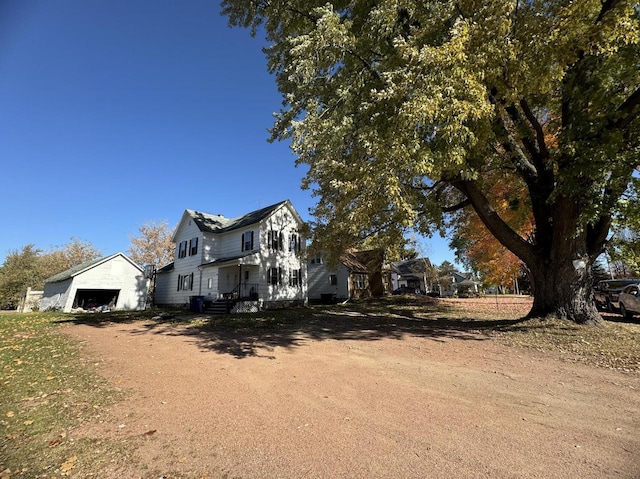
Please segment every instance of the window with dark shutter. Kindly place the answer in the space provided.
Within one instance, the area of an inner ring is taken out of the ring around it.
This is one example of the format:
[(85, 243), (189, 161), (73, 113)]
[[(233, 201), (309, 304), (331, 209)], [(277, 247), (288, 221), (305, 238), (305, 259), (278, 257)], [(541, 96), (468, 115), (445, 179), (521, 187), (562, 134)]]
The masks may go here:
[(186, 257), (187, 253), (188, 243), (186, 240), (179, 243), (179, 245), (178, 258), (182, 258)]
[(251, 231), (242, 234), (242, 251), (252, 251), (254, 246), (254, 233), (255, 232)]
[(241, 251), (245, 251), (245, 234), (243, 233), (241, 237)]
[(197, 254), (198, 248), (198, 239), (197, 237), (192, 239), (189, 242), (189, 254), (190, 256), (195, 255)]
[(274, 268), (269, 268), (268, 273), (268, 283), (271, 285), (275, 285), (282, 284), (282, 272), (281, 268), (280, 268), (272, 267)]

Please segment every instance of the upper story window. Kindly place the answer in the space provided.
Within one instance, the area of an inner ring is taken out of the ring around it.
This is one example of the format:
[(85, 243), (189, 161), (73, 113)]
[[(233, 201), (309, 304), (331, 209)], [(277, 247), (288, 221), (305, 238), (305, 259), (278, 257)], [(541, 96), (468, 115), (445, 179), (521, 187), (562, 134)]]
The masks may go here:
[(182, 258), (186, 257), (187, 253), (187, 248), (188, 244), (187, 241), (183, 241), (178, 244), (178, 253), (177, 258)]
[(296, 253), (301, 251), (301, 239), (299, 235), (295, 232), (289, 235), (289, 251), (292, 252), (296, 252)]
[(268, 235), (267, 241), (269, 249), (276, 250), (283, 250), (283, 242), (284, 236), (282, 231), (273, 230), (269, 230)]
[(197, 255), (198, 251), (198, 236), (188, 241), (187, 240), (183, 241), (178, 244), (178, 251), (177, 258), (185, 258), (186, 256), (190, 256)]
[(324, 262), (322, 256), (319, 254), (318, 254), (313, 258), (311, 260), (311, 264), (323, 264)]
[(243, 232), (241, 239), (241, 251), (252, 251), (254, 248), (254, 231), (249, 231), (244, 233)]

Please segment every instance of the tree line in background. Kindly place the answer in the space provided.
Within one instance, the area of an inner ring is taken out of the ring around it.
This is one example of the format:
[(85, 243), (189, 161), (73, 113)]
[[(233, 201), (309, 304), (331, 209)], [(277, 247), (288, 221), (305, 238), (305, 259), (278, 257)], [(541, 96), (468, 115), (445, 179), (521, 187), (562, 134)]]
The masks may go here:
[[(0, 269), (0, 306), (9, 308), (17, 306), (27, 288), (42, 289), (46, 279), (68, 269), (103, 257), (103, 253), (90, 242), (75, 238), (71, 238), (69, 242), (63, 245), (44, 250), (39, 248), (34, 244), (28, 244), (19, 249), (10, 251)], [(148, 221), (139, 227), (137, 236), (130, 237), (131, 245), (127, 252), (128, 256), (139, 265), (153, 264), (157, 268), (172, 261), (174, 248), (171, 240), (173, 232), (166, 221)]]

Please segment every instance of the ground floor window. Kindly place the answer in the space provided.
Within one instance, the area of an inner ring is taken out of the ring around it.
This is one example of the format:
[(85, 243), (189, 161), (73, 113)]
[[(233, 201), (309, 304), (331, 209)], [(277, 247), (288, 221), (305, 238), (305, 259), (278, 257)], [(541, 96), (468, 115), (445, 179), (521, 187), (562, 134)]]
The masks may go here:
[(300, 286), (301, 284), (301, 270), (299, 269), (292, 269), (290, 270), (289, 279), (289, 286), (296, 287)]
[(282, 268), (273, 267), (268, 269), (268, 276), (267, 280), (269, 285), (275, 285), (282, 284)]
[(192, 290), (193, 288), (193, 279), (194, 275), (192, 272), (191, 274), (185, 275), (178, 275), (178, 281), (177, 290), (180, 291), (185, 291)]
[(355, 274), (353, 279), (354, 281), (354, 288), (359, 290), (366, 289), (366, 274)]

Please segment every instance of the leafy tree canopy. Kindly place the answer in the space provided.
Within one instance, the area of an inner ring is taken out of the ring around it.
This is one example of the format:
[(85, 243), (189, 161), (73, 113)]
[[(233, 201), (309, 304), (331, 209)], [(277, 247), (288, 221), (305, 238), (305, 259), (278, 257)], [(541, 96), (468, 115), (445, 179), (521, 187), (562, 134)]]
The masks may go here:
[(161, 267), (173, 261), (175, 247), (172, 241), (173, 231), (169, 226), (167, 221), (147, 221), (138, 228), (139, 235), (134, 237), (130, 237), (131, 245), (128, 252), (132, 260), (140, 265), (152, 264), (157, 268)]
[(11, 302), (17, 305), (27, 288), (43, 289), (45, 279), (74, 266), (100, 257), (101, 253), (90, 243), (72, 237), (69, 243), (46, 251), (36, 248), (34, 244), (25, 245), (21, 250), (14, 250), (9, 253), (0, 269), (0, 303), (5, 304)]
[[(265, 52), (284, 100), (272, 131), (272, 139), (288, 139), (299, 163), (310, 167), (302, 186), (312, 189), (319, 200), (315, 210), (314, 238), (325, 245), (325, 249), (339, 252), (371, 235), (382, 235), (392, 245), (410, 228), (429, 234), (442, 227), (444, 214), (469, 205), (491, 233), (529, 268), (535, 295), (532, 315), (554, 314), (580, 322), (597, 321), (599, 317), (593, 305), (591, 264), (603, 250), (611, 224), (639, 161), (640, 134), (639, 7), (634, 0), (449, 0), (314, 1), (310, 0), (223, 0), (222, 5), (230, 24), (265, 33), (269, 45)], [(533, 235), (523, 236), (500, 216), (489, 195), (497, 179), (491, 172), (501, 172), (500, 181), (522, 185), (527, 195), (520, 199), (533, 218)]]

